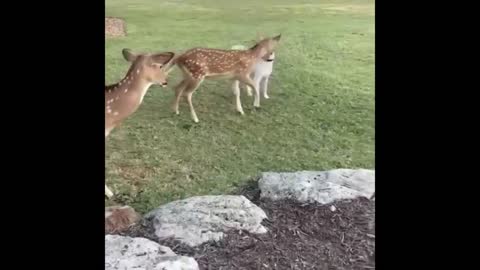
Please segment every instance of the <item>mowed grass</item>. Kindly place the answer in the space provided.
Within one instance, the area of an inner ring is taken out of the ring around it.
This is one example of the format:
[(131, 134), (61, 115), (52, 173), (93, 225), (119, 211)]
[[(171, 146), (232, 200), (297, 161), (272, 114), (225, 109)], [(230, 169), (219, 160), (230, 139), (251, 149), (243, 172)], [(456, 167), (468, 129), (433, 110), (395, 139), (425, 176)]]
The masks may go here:
[(193, 100), (200, 121), (197, 125), (192, 122), (186, 100), (182, 101), (179, 116), (174, 115), (170, 106), (173, 96), (173, 86), (180, 80), (180, 71), (176, 68), (171, 74), (168, 88), (152, 87), (148, 92), (140, 109), (109, 136), (106, 146), (106, 182), (118, 195), (115, 201), (130, 204), (142, 213), (169, 201), (196, 195), (230, 193), (263, 171), (327, 170), (338, 168), (374, 168), (374, 54), (374, 0), (321, 1), (257, 0), (228, 1), (214, 0), (173, 0), (169, 1), (147, 0), (106, 0), (106, 15), (126, 19), (128, 37), (106, 40), (106, 84), (116, 82), (124, 76), (129, 66), (120, 53), (123, 48), (153, 52), (173, 50), (177, 51), (195, 47), (227, 48), (237, 44), (251, 45), (257, 31), (270, 35), (283, 34), (269, 87), (270, 100), (261, 99), (261, 110), (253, 110), (253, 98), (241, 92), (245, 113), (242, 117), (235, 110), (230, 81), (205, 81), (194, 95)]

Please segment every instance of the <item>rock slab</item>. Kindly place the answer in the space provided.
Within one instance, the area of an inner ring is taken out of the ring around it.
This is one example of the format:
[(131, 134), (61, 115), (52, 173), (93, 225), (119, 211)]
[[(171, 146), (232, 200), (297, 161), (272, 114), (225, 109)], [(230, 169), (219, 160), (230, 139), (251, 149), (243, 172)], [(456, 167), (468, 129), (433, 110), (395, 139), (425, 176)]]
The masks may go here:
[(197, 196), (182, 200), (171, 202), (156, 209), (145, 215), (145, 218), (152, 220), (156, 235), (161, 239), (169, 238), (173, 238), (186, 244), (193, 247), (208, 241), (217, 241), (223, 238), (225, 232), (229, 230), (244, 230), (254, 233), (264, 233), (268, 230), (260, 223), (267, 217), (264, 211), (243, 196), (227, 195), (220, 196)]
[(170, 248), (161, 245), (145, 238), (134, 238), (116, 235), (105, 235), (105, 270), (198, 270), (199, 268), (197, 263), (194, 258), (176, 255)]
[(274, 200), (291, 199), (301, 202), (328, 204), (336, 200), (349, 199), (353, 199), (361, 196), (369, 198), (375, 193), (375, 170), (360, 169), (356, 170), (350, 169), (338, 169), (329, 171), (310, 171), (288, 172), (283, 173), (269, 172), (263, 173), (259, 182), (259, 186), (261, 193), (261, 198), (266, 198)]

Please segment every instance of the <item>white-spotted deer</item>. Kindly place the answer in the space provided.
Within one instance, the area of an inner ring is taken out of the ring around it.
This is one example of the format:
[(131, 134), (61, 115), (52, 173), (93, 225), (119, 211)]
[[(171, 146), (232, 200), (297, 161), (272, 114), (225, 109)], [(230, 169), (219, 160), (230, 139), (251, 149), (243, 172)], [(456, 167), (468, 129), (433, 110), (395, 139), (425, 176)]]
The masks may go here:
[[(122, 51), (123, 56), (131, 65), (125, 77), (120, 82), (111, 85), (105, 86), (105, 138), (109, 135), (111, 131), (123, 121), (137, 110), (141, 104), (146, 93), (150, 86), (156, 84), (166, 88), (168, 72), (167, 73), (168, 66), (175, 54), (172, 52), (164, 52), (156, 54), (134, 54), (129, 48)], [(114, 195), (105, 184), (105, 193), (109, 198)]]
[[(193, 93), (205, 79), (216, 78), (221, 78), (237, 80), (251, 87), (256, 92), (254, 103), (254, 107), (260, 107), (259, 89), (255, 85), (254, 81), (249, 76), (258, 60), (272, 53), (275, 49), (282, 35), (275, 36), (277, 37), (263, 39), (250, 49), (246, 50), (227, 50), (203, 48), (196, 48), (188, 50), (173, 61), (183, 73), (183, 79), (175, 88), (175, 98), (173, 104), (173, 110), (179, 115), (179, 104), (180, 98), (185, 94), (190, 108), (191, 116), (194, 122), (199, 122), (192, 103), (192, 97)], [(236, 95), (237, 104), (240, 104), (240, 96)], [(241, 107), (237, 106), (237, 110), (243, 114)]]

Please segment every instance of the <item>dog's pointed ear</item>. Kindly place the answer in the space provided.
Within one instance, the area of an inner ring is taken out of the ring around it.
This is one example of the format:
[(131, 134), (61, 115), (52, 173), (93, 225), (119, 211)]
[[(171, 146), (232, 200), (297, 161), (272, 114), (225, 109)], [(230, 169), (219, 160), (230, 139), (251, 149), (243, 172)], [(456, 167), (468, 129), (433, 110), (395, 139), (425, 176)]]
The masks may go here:
[(276, 36), (272, 39), (278, 42), (278, 40), (279, 42), (281, 38), (281, 34), (280, 34)]

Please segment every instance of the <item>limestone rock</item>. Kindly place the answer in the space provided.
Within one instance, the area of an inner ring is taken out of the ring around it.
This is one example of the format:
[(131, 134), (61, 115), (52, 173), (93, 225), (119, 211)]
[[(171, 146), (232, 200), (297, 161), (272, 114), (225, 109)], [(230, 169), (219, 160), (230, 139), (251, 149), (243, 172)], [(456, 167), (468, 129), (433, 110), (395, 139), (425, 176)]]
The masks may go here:
[(105, 270), (198, 270), (199, 267), (196, 261), (190, 257), (176, 255), (170, 248), (158, 244), (150, 240), (143, 238), (133, 238), (116, 235), (105, 235)]
[(351, 199), (362, 196), (369, 198), (375, 193), (375, 171), (362, 169), (357, 170), (347, 169), (338, 169), (329, 171), (303, 171), (287, 173), (281, 173), (269, 172), (263, 173), (259, 182), (259, 186), (261, 193), (261, 198), (268, 198), (273, 200), (288, 199), (293, 199), (302, 202), (317, 202), (323, 204), (327, 204), (337, 200), (347, 199)]
[(146, 215), (145, 219), (152, 219), (155, 230), (155, 234), (161, 239), (172, 237), (191, 246), (195, 246), (211, 240), (217, 241), (221, 239), (226, 231), (231, 229), (242, 230), (246, 230), (252, 233), (266, 233), (266, 228), (261, 225), (261, 221), (267, 217), (264, 211), (243, 196), (225, 195), (220, 196), (199, 196), (188, 198), (184, 200), (175, 201), (159, 207)]

